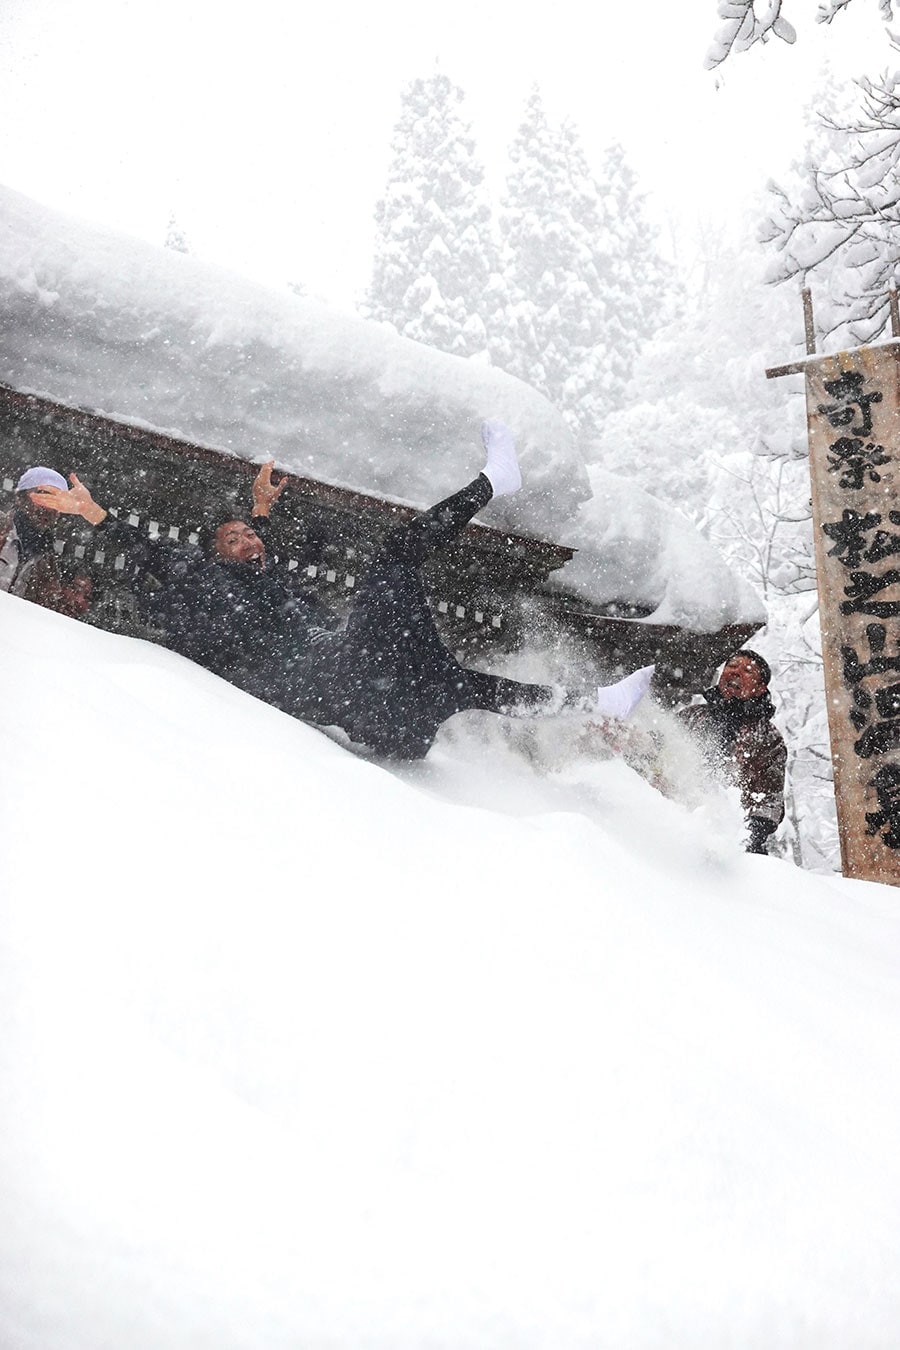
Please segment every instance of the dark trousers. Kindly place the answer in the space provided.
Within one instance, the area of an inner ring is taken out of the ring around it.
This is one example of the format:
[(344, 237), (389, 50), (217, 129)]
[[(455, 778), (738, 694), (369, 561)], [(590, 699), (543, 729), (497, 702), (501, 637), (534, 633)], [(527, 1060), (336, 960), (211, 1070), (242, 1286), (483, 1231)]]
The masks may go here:
[(453, 541), (473, 516), (492, 498), (490, 482), (481, 474), (472, 483), (407, 524), (392, 529), (359, 590), (346, 627), (333, 648), (331, 703), (335, 719), (351, 736), (385, 755), (412, 760), (425, 756), (443, 722), (457, 712), (474, 709), (502, 712), (536, 709), (551, 702), (555, 692), (545, 686), (527, 684), (464, 668), (439, 638), (419, 570), (422, 564)]

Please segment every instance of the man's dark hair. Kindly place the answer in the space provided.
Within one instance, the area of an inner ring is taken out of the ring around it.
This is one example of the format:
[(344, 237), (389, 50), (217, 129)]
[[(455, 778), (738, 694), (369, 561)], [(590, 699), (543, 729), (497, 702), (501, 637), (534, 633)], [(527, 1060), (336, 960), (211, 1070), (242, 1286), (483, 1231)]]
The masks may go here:
[(771, 669), (767, 661), (758, 653), (751, 649), (742, 648), (735, 652), (734, 656), (742, 656), (750, 659), (757, 667), (764, 684), (767, 688), (770, 683), (772, 674)]
[(198, 545), (204, 554), (208, 555), (212, 552), (216, 530), (218, 529), (219, 521), (208, 518), (204, 518), (202, 522), (197, 526)]
[(246, 524), (251, 528), (255, 528), (252, 522), (240, 513), (211, 516), (205, 516), (197, 530), (199, 547), (208, 556), (212, 555), (214, 548), (216, 534), (224, 524), (236, 521)]

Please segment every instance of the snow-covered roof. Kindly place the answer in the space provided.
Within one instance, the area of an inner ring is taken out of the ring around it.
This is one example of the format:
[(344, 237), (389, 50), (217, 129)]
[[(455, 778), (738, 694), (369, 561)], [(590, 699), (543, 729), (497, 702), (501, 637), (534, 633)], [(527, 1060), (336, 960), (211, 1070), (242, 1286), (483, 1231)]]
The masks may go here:
[(554, 583), (594, 605), (623, 600), (655, 611), (649, 618), (710, 632), (730, 623), (763, 621), (761, 602), (687, 521), (626, 481), (604, 474), (592, 481), (562, 416), (537, 391), (501, 371), (400, 338), (389, 330), (287, 292), (274, 292), (222, 269), (64, 215), (0, 187), (0, 382), (68, 404), (92, 409), (254, 461), (274, 456), (280, 468), (425, 507), (472, 477), (483, 462), (478, 431), (483, 417), (500, 417), (513, 427), (521, 454), (525, 487), (519, 495), (492, 503), (482, 518), (488, 523), (574, 546), (580, 551)]

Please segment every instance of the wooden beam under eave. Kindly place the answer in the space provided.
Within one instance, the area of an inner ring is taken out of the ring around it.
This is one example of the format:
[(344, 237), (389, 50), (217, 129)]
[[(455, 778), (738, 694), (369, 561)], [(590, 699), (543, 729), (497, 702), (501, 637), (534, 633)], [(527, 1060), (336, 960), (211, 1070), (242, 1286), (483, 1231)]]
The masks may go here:
[[(52, 421), (76, 436), (89, 438), (95, 448), (127, 444), (138, 454), (160, 452), (208, 464), (237, 479), (253, 480), (260, 466), (227, 451), (190, 442), (147, 427), (130, 423), (84, 408), (76, 408), (41, 396), (23, 393), (0, 382), (0, 418), (5, 410), (35, 425)], [(559, 569), (574, 557), (575, 549), (555, 542), (515, 533), (497, 526), (475, 522), (466, 526), (461, 539), (482, 554), (506, 555), (513, 551), (540, 576)], [(278, 469), (279, 477), (285, 477), (302, 497), (321, 506), (353, 514), (366, 513), (396, 523), (411, 520), (420, 514), (419, 509), (403, 503)]]

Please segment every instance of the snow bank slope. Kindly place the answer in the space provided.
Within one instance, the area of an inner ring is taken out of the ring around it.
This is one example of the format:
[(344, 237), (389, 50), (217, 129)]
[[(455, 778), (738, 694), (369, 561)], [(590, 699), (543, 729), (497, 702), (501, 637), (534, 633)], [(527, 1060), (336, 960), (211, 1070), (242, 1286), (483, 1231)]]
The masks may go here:
[(0, 1344), (22, 1350), (246, 1350), (534, 1347), (870, 1347), (891, 1345), (900, 1316), (896, 1261), (900, 1231), (900, 1087), (893, 1072), (900, 1005), (896, 892), (814, 879), (709, 837), (709, 820), (661, 799), (620, 764), (599, 765), (590, 804), (575, 810), (562, 778), (535, 783), (526, 815), (509, 769), (499, 762), (492, 809), (450, 802), (441, 787), (466, 775), (446, 747), (405, 779), (352, 758), (329, 741), (159, 649), (109, 636), (0, 595), (2, 1006), (0, 1133)]
[[(495, 524), (568, 543), (584, 551), (577, 570), (560, 578), (590, 602), (628, 601), (707, 632), (727, 623), (765, 620), (760, 601), (685, 520), (624, 481), (608, 477), (602, 493), (593, 497), (585, 467), (562, 417), (536, 390), (498, 370), (450, 356), (308, 300), (273, 292), (193, 258), (72, 219), (0, 187), (0, 381), (74, 405), (103, 411), (253, 460), (274, 456), (285, 469), (426, 506), (470, 479), (483, 463), (479, 432), (484, 416), (500, 416), (513, 427), (522, 454), (525, 484), (522, 494), (491, 504), (484, 517)], [(647, 547), (620, 551), (616, 546), (625, 535)], [(668, 558), (669, 567), (642, 566), (646, 556)]]

